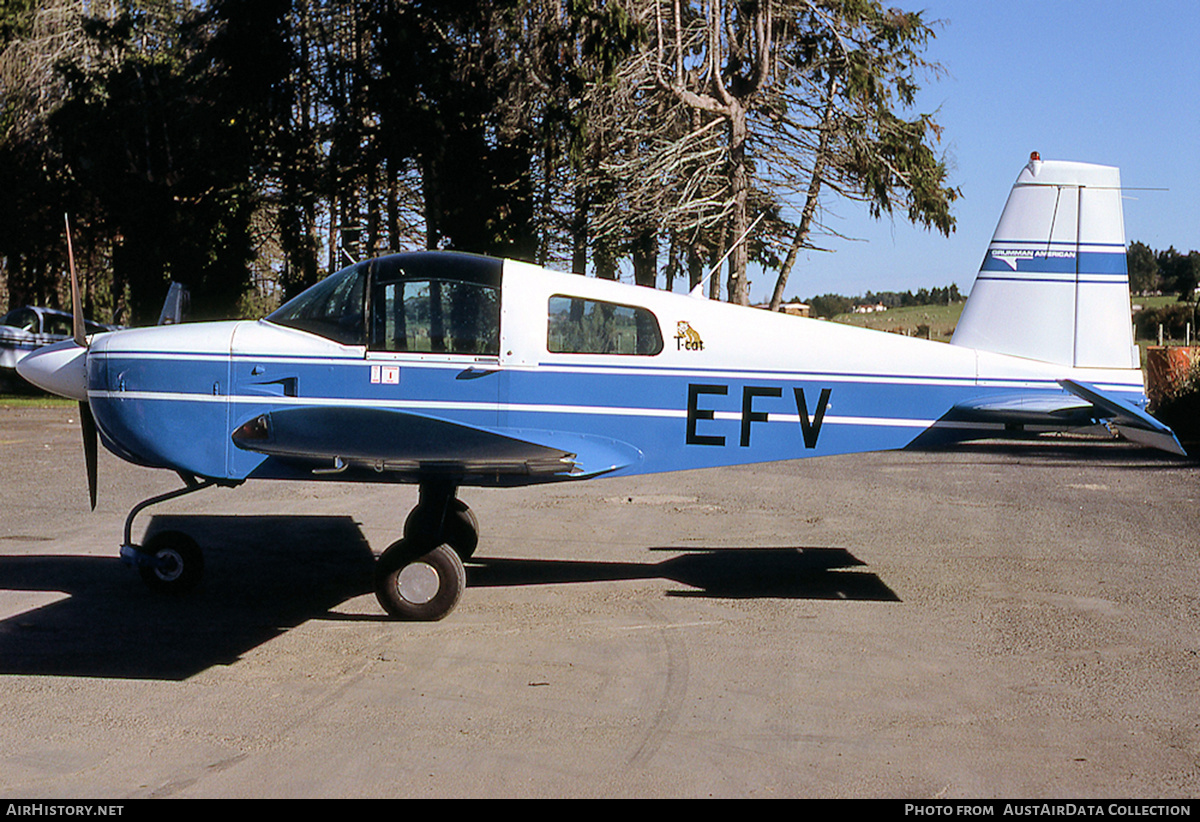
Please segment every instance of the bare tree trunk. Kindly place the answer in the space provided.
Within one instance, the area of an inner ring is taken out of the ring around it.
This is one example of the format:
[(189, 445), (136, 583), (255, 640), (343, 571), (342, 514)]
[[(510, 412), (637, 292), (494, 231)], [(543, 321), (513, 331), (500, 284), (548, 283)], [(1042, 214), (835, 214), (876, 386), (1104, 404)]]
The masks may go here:
[(797, 229), (785, 260), (778, 275), (770, 304), (770, 310), (779, 312), (782, 302), (783, 293), (799, 251), (807, 242), (818, 202), (829, 151), (831, 128), (831, 123), (838, 86), (838, 76), (834, 75), (830, 78), (825, 107), (820, 128), (820, 139), (811, 174), (805, 202)]
[[(760, 0), (726, 8), (721, 0), (713, 0), (705, 13), (706, 39), (703, 76), (708, 90), (698, 91), (687, 88), (686, 83), (693, 79), (684, 70), (681, 30), (684, 24), (680, 0), (675, 0), (673, 7), (674, 71), (669, 81), (664, 73), (666, 43), (661, 12), (656, 13), (658, 61), (656, 69), (656, 84), (687, 106), (717, 115), (729, 123), (729, 176), (733, 215), (732, 235), (738, 244), (730, 256), (729, 301), (747, 305), (749, 297), (745, 276), (748, 264), (748, 248), (743, 237), (748, 224), (748, 204), (749, 184), (745, 153), (747, 134), (747, 111), (753, 99), (767, 86), (772, 46), (772, 0)], [(735, 73), (727, 82), (721, 73), (731, 64), (748, 67), (747, 75)], [(722, 254), (730, 233), (723, 230)], [(714, 288), (720, 290), (714, 273)], [(738, 25), (746, 27), (739, 35)]]
[(677, 233), (672, 233), (669, 238), (668, 259), (665, 275), (664, 291), (673, 291), (675, 279), (680, 267), (679, 256), (679, 239)]
[(688, 245), (687, 254), (687, 260), (689, 283), (689, 292), (699, 284), (704, 275), (704, 262), (694, 243)]
[(730, 149), (732, 192), (734, 205), (732, 234), (737, 244), (730, 256), (729, 301), (741, 305), (748, 304), (749, 298), (746, 275), (748, 264), (748, 244), (744, 236), (748, 223), (748, 177), (746, 168), (745, 147), (747, 132), (745, 111), (738, 100), (733, 99), (729, 107), (731, 144)]
[(374, 157), (368, 157), (366, 164), (366, 179), (365, 183), (366, 213), (367, 219), (366, 242), (362, 249), (364, 257), (374, 257), (378, 255), (381, 247), (381, 221), (379, 197), (379, 167)]
[(720, 300), (721, 276), (721, 269), (726, 253), (729, 233), (728, 226), (726, 225), (721, 228), (718, 244), (709, 265), (715, 267), (711, 272), (711, 277), (709, 285), (709, 297), (713, 300)]
[(603, 279), (616, 280), (616, 259), (611, 247), (606, 241), (601, 241), (596, 244), (594, 252), (595, 268), (596, 277)]
[(581, 184), (577, 184), (574, 193), (574, 205), (572, 221), (572, 257), (571, 268), (573, 272), (583, 275), (587, 273), (588, 227), (587, 213), (588, 209), (588, 200), (586, 188)]

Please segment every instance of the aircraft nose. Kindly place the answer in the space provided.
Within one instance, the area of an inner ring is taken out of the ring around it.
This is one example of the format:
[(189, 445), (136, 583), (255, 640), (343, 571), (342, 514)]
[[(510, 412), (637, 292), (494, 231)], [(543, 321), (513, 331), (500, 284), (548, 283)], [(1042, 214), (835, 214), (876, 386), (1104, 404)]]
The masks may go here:
[(17, 364), (17, 371), (19, 375), (33, 384), (54, 394), (83, 402), (87, 402), (87, 349), (78, 345), (72, 340), (65, 340), (58, 343), (40, 348), (21, 359)]

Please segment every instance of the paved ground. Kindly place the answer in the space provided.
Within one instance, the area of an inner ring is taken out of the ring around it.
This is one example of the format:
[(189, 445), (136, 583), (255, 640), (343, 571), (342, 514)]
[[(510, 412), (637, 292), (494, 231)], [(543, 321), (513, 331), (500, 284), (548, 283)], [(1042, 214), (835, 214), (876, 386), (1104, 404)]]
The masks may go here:
[(1200, 794), (1200, 607), (1198, 467), (1128, 446), (1065, 441), (1011, 447), (983, 444), (951, 452), (883, 454), (517, 490), (463, 491), (482, 523), (482, 547), (461, 606), (444, 622), (422, 625), (386, 621), (369, 590), (371, 557), (393, 540), (416, 493), (404, 487), (264, 483), (204, 492), (145, 512), (134, 528), (183, 527), (206, 547), (207, 577), (184, 602), (157, 599), (114, 558), (125, 514), (139, 500), (179, 484), (171, 474), (134, 468), (102, 453), (99, 506), (89, 514), (74, 410), (0, 410), (0, 797), (484, 796), (1195, 797)]

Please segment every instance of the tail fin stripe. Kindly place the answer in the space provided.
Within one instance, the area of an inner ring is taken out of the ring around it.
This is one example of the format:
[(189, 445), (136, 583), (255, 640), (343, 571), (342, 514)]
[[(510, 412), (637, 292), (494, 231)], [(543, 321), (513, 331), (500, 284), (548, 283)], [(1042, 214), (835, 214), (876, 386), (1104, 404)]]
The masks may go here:
[(1055, 246), (1061, 246), (1069, 248), (1084, 247), (1103, 249), (1105, 248), (1122, 251), (1125, 247), (1118, 243), (1112, 243), (1089, 241), (1077, 243), (1072, 240), (1048, 240), (1044, 239), (1030, 240), (993, 238), (991, 245), (1027, 245), (1036, 247)]
[(991, 248), (981, 267), (981, 271), (1061, 273), (1074, 273), (1078, 270), (1081, 275), (1095, 275), (1099, 274), (1126, 277), (1125, 253), (1116, 253), (1081, 251), (1034, 251), (1022, 249)]
[(1090, 279), (1088, 274), (1077, 277), (1073, 275), (1064, 275), (1060, 277), (1046, 276), (1048, 272), (1027, 272), (1038, 276), (1023, 276), (1011, 274), (1007, 276), (977, 276), (976, 281), (1016, 282), (1027, 283), (1042, 283), (1071, 285), (1080, 284), (1125, 286), (1125, 279), (1106, 279), (1098, 275)]

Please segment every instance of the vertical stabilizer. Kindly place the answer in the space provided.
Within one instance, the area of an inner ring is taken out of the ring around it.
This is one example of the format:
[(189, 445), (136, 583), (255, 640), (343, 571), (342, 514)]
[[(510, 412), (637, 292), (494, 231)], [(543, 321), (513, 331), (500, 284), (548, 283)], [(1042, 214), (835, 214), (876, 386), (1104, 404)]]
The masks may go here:
[(1063, 161), (1041, 161), (1035, 154), (1015, 183), (952, 340), (957, 345), (1076, 367), (1137, 368), (1139, 364), (1133, 341), (1119, 172), (1115, 167)]

